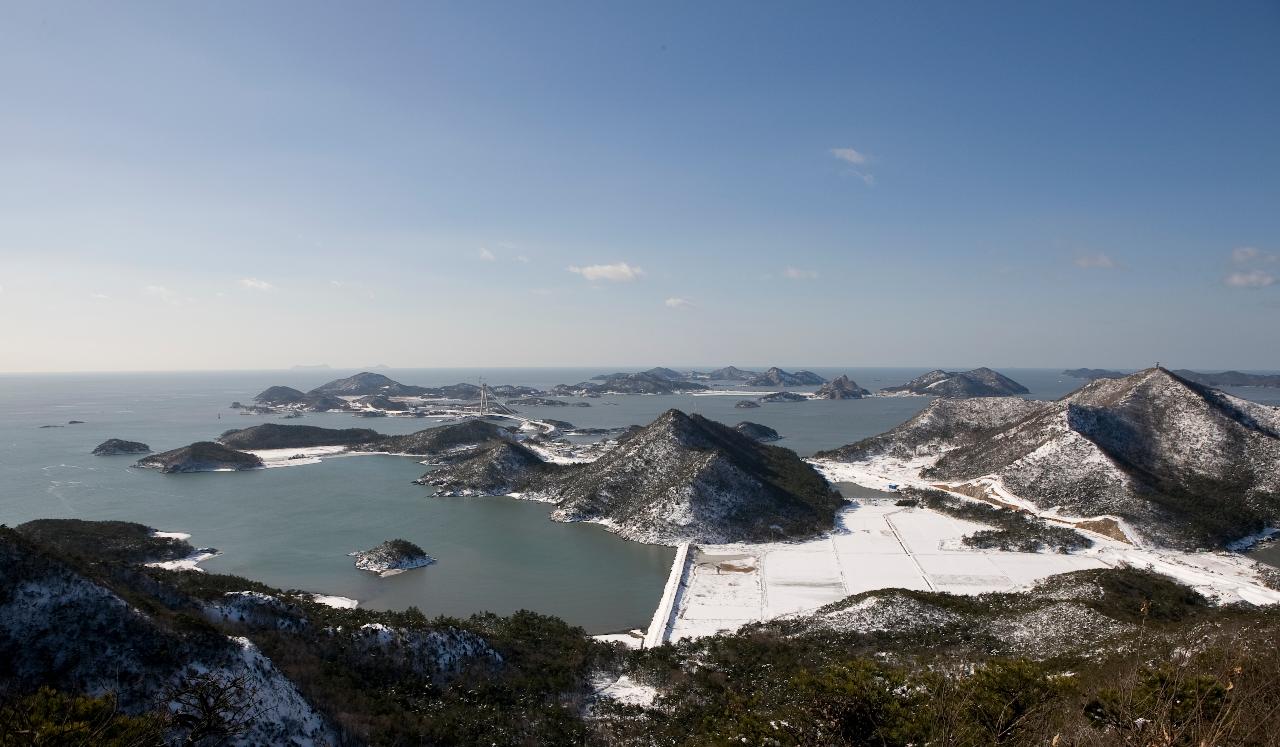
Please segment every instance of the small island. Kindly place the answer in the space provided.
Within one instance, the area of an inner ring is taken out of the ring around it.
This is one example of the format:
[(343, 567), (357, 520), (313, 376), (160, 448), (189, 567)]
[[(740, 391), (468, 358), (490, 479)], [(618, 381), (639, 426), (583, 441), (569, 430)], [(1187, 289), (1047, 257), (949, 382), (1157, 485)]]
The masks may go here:
[(839, 400), (850, 399), (857, 399), (871, 395), (869, 391), (861, 387), (846, 375), (842, 375), (822, 385), (814, 394), (815, 399)]
[(358, 569), (375, 573), (382, 577), (388, 577), (411, 569), (425, 566), (435, 562), (434, 558), (430, 557), (417, 544), (398, 538), (386, 541), (375, 547), (364, 551), (349, 553), (349, 556), (356, 558), (354, 565)]
[(810, 398), (804, 395), (785, 391), (780, 391), (760, 397), (758, 401), (762, 403), (791, 402), (801, 402)]
[(761, 424), (748, 421), (744, 421), (734, 425), (734, 430), (741, 434), (758, 442), (770, 442), (780, 440), (781, 437), (776, 430), (767, 426)]
[(262, 459), (255, 455), (232, 449), (217, 443), (205, 441), (145, 457), (133, 465), (138, 468), (155, 469), (163, 473), (181, 473), (223, 471), (238, 471), (259, 468), (264, 466)]
[(106, 456), (149, 453), (151, 449), (147, 444), (115, 438), (111, 438), (103, 442), (93, 449), (92, 454), (99, 456)]
[(931, 371), (900, 386), (882, 388), (881, 394), (893, 396), (935, 396), (947, 398), (999, 397), (1028, 394), (1029, 390), (1019, 383), (987, 367), (983, 367), (963, 372), (952, 372), (939, 369)]

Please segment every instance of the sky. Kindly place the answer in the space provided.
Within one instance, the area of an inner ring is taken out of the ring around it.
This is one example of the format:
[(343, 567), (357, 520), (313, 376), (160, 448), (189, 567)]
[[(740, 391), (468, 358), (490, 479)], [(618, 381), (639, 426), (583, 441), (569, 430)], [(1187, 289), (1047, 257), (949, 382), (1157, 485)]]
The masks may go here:
[(407, 367), (667, 365), (1129, 367), (1280, 369), (1280, 4), (1273, 2), (874, 3), (618, 2), (2, 2), (0, 6), (0, 371), (262, 369), (304, 364)]

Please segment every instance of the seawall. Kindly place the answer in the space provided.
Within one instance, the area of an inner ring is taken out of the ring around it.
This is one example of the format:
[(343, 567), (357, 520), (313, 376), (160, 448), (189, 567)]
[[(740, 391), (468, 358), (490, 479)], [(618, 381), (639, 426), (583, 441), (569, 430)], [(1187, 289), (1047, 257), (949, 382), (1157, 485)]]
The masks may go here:
[(645, 635), (643, 647), (648, 648), (660, 645), (666, 642), (671, 626), (673, 616), (677, 610), (680, 591), (685, 584), (691, 557), (690, 544), (686, 542), (678, 545), (672, 567), (664, 591)]

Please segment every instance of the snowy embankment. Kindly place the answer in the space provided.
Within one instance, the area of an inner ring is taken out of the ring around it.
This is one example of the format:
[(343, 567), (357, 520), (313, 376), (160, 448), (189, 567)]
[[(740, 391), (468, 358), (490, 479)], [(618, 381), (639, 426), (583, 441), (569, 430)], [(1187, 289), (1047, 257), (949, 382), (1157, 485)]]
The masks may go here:
[(314, 593), (309, 595), (311, 600), (319, 604), (339, 609), (354, 609), (358, 607), (358, 600), (340, 596), (317, 594)]
[(670, 574), (663, 592), (642, 644), (644, 648), (651, 648), (666, 642), (674, 622), (673, 615), (689, 570), (690, 543), (682, 543), (677, 547)]
[(173, 532), (153, 531), (151, 534), (152, 537), (161, 538), (166, 538), (180, 540), (185, 540), (190, 539), (191, 535), (189, 533), (179, 532)]
[(182, 570), (200, 572), (205, 572), (197, 565), (212, 558), (220, 556), (222, 553), (212, 548), (198, 548), (190, 555), (184, 558), (174, 560), (153, 562), (145, 564), (149, 567), (159, 568), (169, 570)]
[(647, 632), (639, 629), (633, 629), (623, 633), (614, 633), (593, 635), (592, 638), (597, 641), (605, 643), (615, 643), (620, 644), (629, 649), (642, 649)]

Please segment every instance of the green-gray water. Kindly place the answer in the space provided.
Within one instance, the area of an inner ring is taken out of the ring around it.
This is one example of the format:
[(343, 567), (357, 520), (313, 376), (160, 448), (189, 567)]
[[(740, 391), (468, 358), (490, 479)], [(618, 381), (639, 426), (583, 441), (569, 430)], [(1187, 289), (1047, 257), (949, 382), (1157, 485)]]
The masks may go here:
[[(111, 436), (145, 442), (160, 451), (277, 418), (241, 416), (226, 406), (233, 400), (247, 401), (270, 384), (285, 384), (306, 390), (349, 371), (269, 371), (159, 374), (0, 375), (0, 522), (12, 525), (43, 516), (134, 520), (165, 530), (190, 532), (192, 544), (217, 547), (224, 554), (203, 564), (209, 571), (239, 574), (275, 585), (355, 598), (368, 607), (401, 609), (414, 604), (428, 614), (464, 615), (483, 610), (504, 613), (523, 608), (558, 615), (595, 633), (646, 626), (665, 582), (673, 550), (624, 541), (594, 525), (552, 523), (546, 505), (503, 498), (435, 498), (428, 488), (411, 484), (425, 469), (412, 458), (371, 455), (332, 458), (316, 464), (247, 472), (168, 475), (130, 469), (135, 457), (93, 457), (90, 450)], [(907, 419), (928, 402), (917, 397), (778, 404), (744, 410), (733, 408), (740, 396), (615, 396), (590, 400), (591, 407), (527, 407), (522, 414), (566, 420), (584, 428), (644, 424), (672, 406), (729, 423), (750, 420), (774, 427), (785, 437), (779, 444), (807, 454), (879, 433)], [(435, 385), (477, 380), (545, 387), (584, 380), (601, 370), (509, 369), (385, 371), (393, 378), (410, 384)], [(433, 566), (383, 579), (355, 570), (346, 554), (394, 537), (410, 539), (439, 560)], [(339, 414), (311, 414), (287, 423), (335, 427), (368, 426), (389, 434), (429, 428), (431, 421), (405, 418), (358, 419)], [(1041, 398), (1059, 397), (1082, 383), (1045, 370), (1005, 370)], [(869, 390), (904, 382), (923, 369), (814, 369), (826, 376), (847, 372)], [(1275, 404), (1280, 390), (1243, 390), (1235, 393)]]

